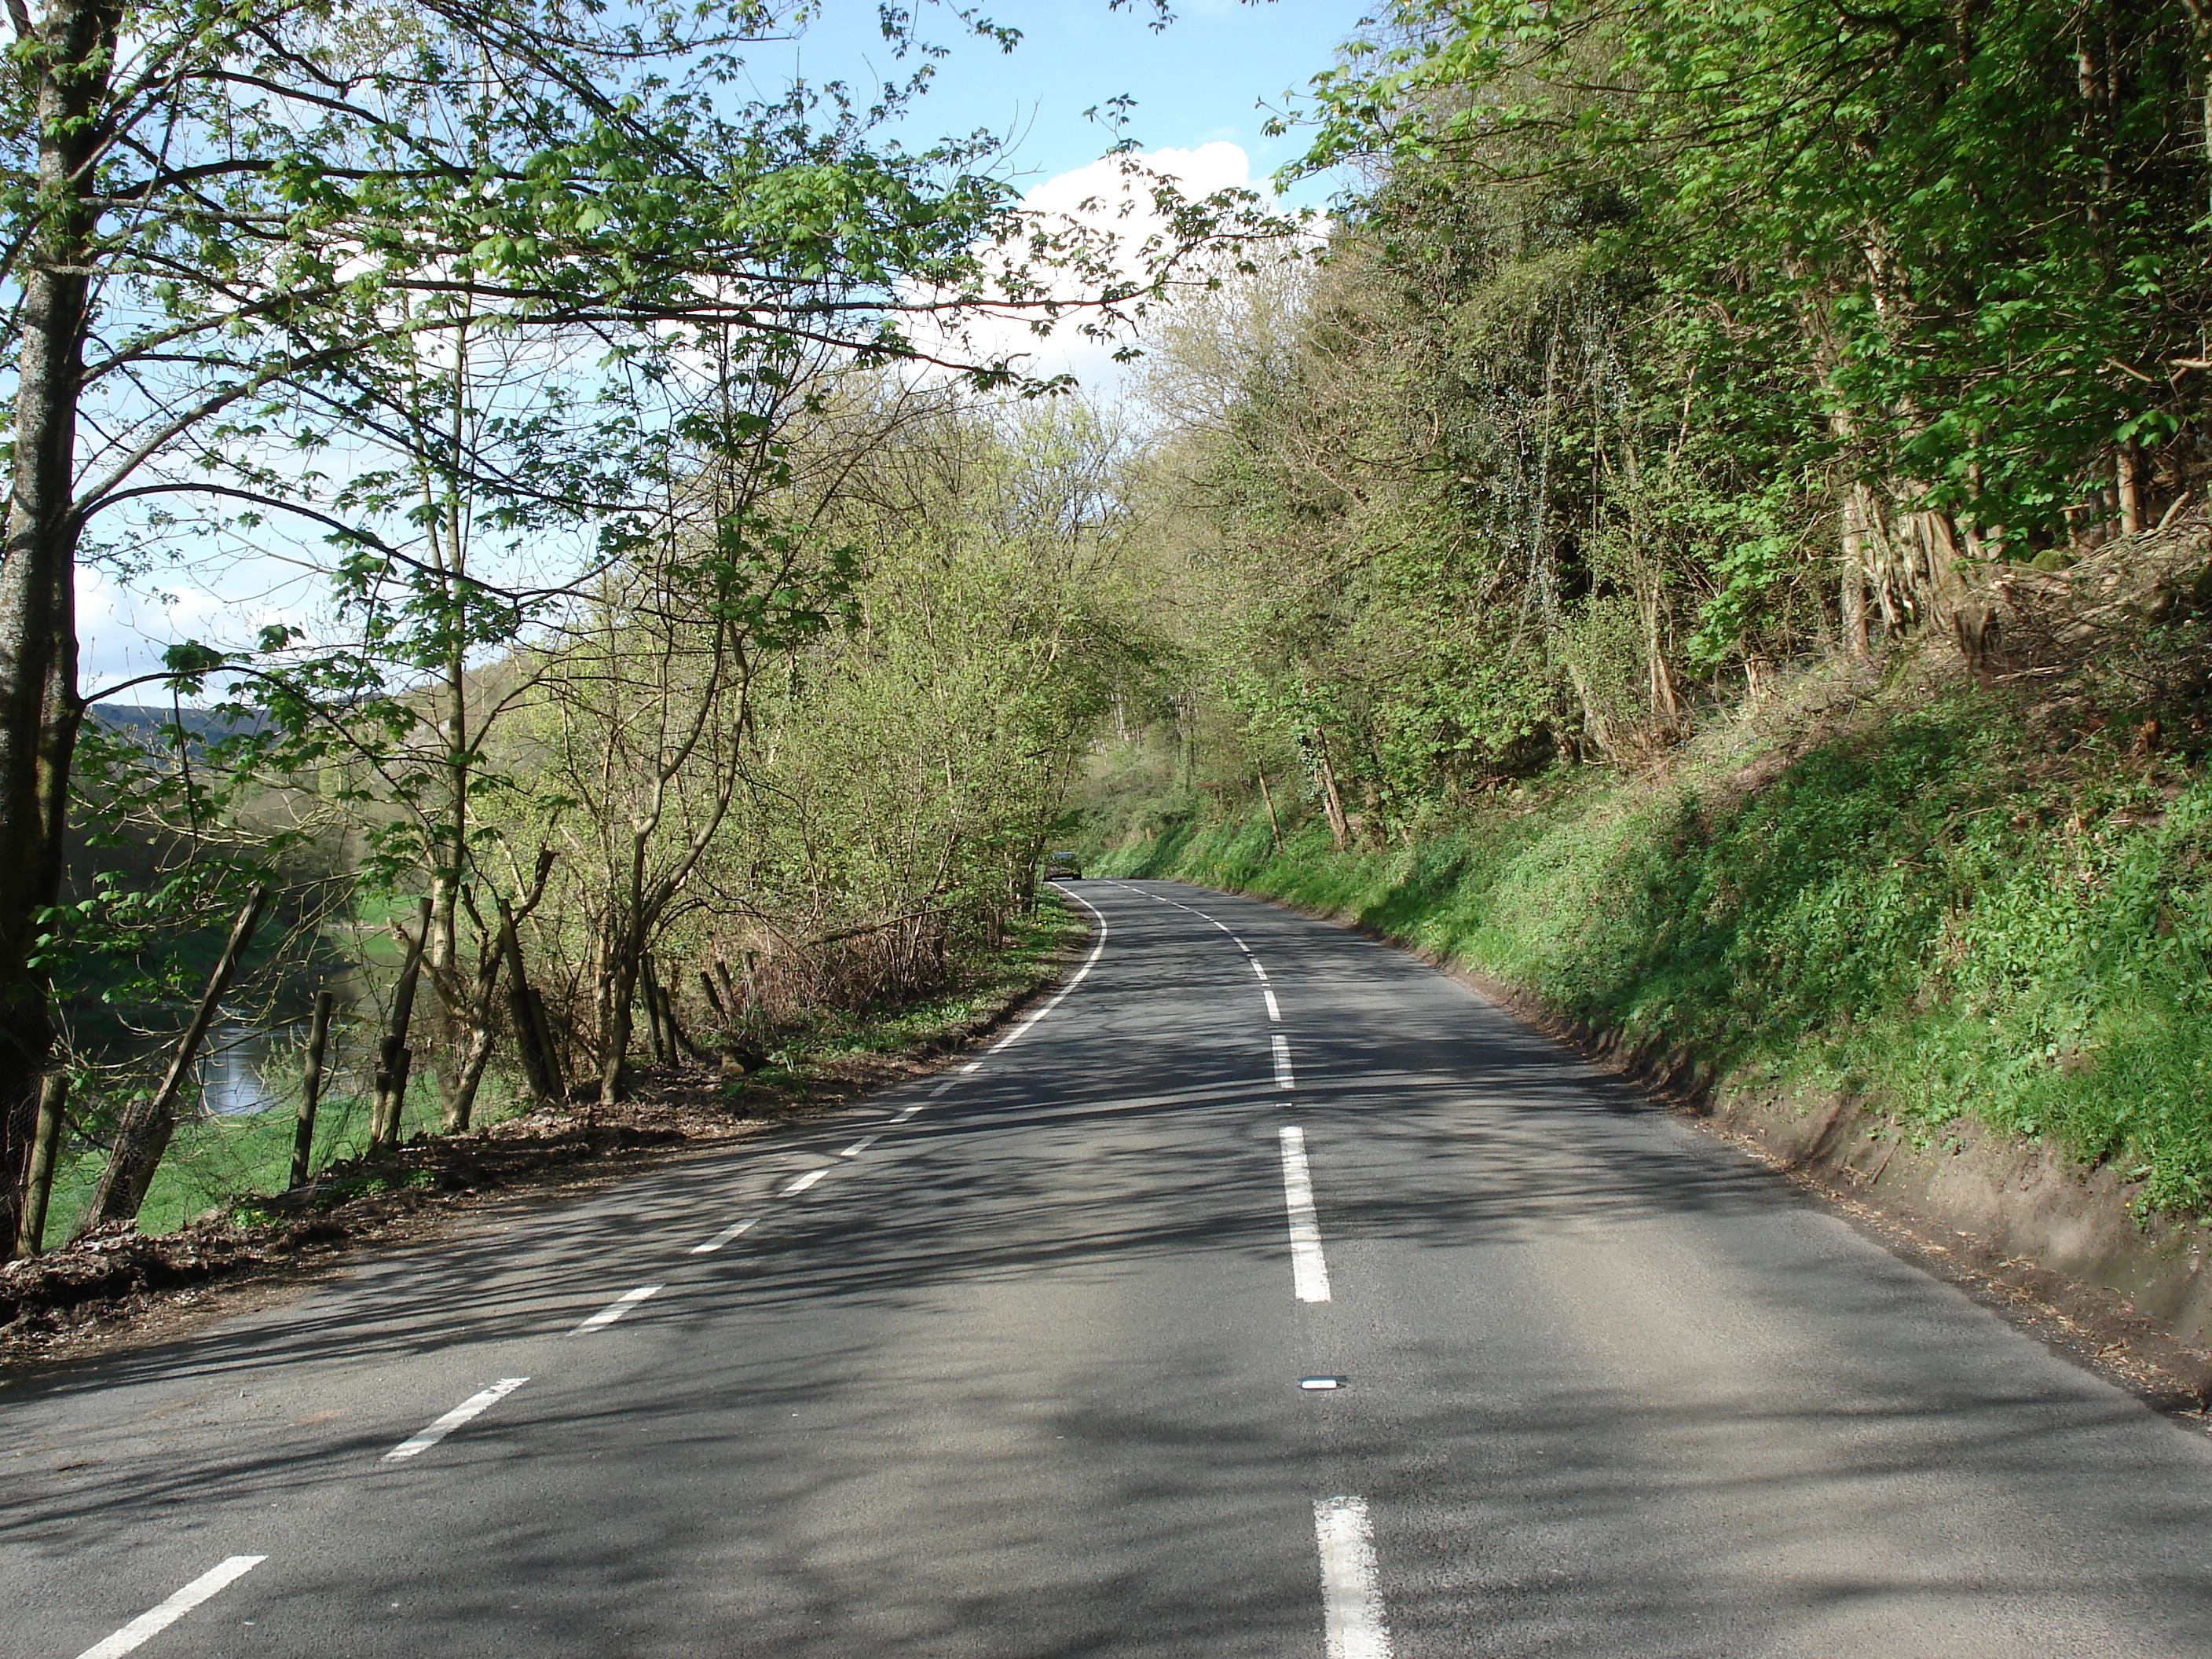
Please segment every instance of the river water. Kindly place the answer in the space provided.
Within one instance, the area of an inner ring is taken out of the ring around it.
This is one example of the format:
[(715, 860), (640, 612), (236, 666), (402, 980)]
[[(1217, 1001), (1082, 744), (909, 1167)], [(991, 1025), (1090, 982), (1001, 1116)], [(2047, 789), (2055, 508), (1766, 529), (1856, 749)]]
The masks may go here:
[[(309, 1023), (304, 1020), (271, 1029), (257, 1029), (241, 1023), (221, 1022), (210, 1030), (197, 1066), (199, 1110), (210, 1116), (234, 1116), (297, 1106)], [(343, 1086), (338, 1074), (358, 1057), (348, 1033), (334, 1029), (325, 1054), (325, 1096)]]
[(240, 1115), (262, 1111), (297, 1098), (296, 1087), (283, 1091), (276, 1080), (296, 1073), (306, 1034), (305, 1022), (269, 1031), (236, 1024), (219, 1024), (210, 1031), (198, 1066), (200, 1108), (210, 1115)]

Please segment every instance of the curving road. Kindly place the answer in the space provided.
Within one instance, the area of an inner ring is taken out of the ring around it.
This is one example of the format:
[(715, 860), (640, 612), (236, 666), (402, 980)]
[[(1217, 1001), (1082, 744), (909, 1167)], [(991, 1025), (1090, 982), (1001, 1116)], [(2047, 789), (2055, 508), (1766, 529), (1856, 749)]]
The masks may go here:
[(1808, 1206), (1776, 1181), (1407, 957), (1263, 905), (1167, 883), (1075, 883), (1107, 928), (1079, 980), (978, 1060), (767, 1144), (681, 1161), (586, 1201), (505, 1209), (434, 1248), (391, 1255), (295, 1301), (178, 1342), (0, 1393), (0, 1652), (11, 1659), (557, 1656), (1273, 1656), (2202, 1655), (2212, 1651), (2212, 1448)]

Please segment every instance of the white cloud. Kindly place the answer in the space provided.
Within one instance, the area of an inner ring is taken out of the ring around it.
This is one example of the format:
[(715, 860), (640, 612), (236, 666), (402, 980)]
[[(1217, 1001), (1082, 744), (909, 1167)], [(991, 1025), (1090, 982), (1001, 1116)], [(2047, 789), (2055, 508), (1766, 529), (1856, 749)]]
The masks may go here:
[[(1124, 275), (1139, 274), (1140, 251), (1148, 238), (1165, 228), (1165, 222), (1154, 208), (1140, 174), (1133, 191), (1121, 157), (1108, 157), (1051, 178), (1029, 191), (1022, 200), (1024, 211), (1050, 222), (1071, 222), (1116, 237)], [(1061, 317), (1048, 336), (1037, 337), (1024, 317), (994, 313), (970, 319), (962, 331), (962, 343), (947, 350), (972, 359), (1018, 356), (1022, 369), (1039, 378), (1069, 373), (1093, 394), (1110, 396), (1121, 376), (1113, 352), (1137, 339), (1131, 329), (1103, 340), (1083, 333), (1082, 325), (1092, 313), (1077, 310)], [(1253, 187), (1249, 154), (1237, 143), (1217, 140), (1188, 149), (1166, 148), (1138, 154), (1128, 160), (1175, 181), (1185, 198), (1197, 199), (1222, 190)], [(1081, 298), (1082, 286), (1071, 276), (1054, 296), (1071, 301)]]
[[(1139, 154), (1134, 159), (1146, 167), (1177, 180), (1188, 194), (1202, 195), (1224, 188), (1249, 186), (1251, 181), (1249, 158), (1237, 143), (1217, 139), (1194, 149), (1167, 148)], [(1024, 196), (1024, 206), (1033, 211), (1077, 214), (1092, 198), (1118, 204), (1126, 185), (1120, 157), (1106, 157), (1048, 180)]]
[[(222, 562), (215, 570), (185, 566), (155, 571), (128, 583), (96, 567), (79, 567), (76, 586), (82, 679), (88, 692), (159, 671), (166, 647), (189, 639), (234, 650), (248, 647), (262, 627), (280, 623), (298, 626), (307, 621), (323, 585), (291, 559), (251, 556)], [(159, 702), (167, 696), (164, 686), (152, 684), (122, 694), (121, 702)]]

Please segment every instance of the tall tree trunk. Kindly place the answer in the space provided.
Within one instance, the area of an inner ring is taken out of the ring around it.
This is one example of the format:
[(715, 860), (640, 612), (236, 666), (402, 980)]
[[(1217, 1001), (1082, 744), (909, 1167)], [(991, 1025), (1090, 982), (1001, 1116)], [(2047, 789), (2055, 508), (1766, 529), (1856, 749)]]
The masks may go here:
[(1325, 816), (1330, 830), (1334, 848), (1341, 852), (1347, 846), (1350, 836), (1349, 817), (1344, 808), (1324, 732), (1318, 726), (1312, 729), (1310, 738), (1316, 781), (1321, 787)]
[(444, 1083), (441, 1132), (449, 1134), (467, 1133), (471, 1128), (473, 1105), (495, 1045), (495, 1035), (492, 1015), (505, 954), (501, 943), (483, 941), (480, 933), (478, 961), (467, 1000), (468, 1017), (459, 1052), (454, 1056), (453, 1073)]
[(1863, 662), (1871, 654), (1867, 597), (1869, 570), (1869, 492), (1863, 483), (1854, 483), (1846, 489), (1841, 505), (1842, 568), (1839, 581), (1839, 608), (1841, 615), (1843, 647), (1847, 658)]
[(1582, 730), (1608, 760), (1619, 760), (1621, 748), (1612, 722), (1602, 705), (1592, 695), (1589, 677), (1578, 653), (1571, 650), (1562, 653), (1561, 659), (1582, 712)]
[(46, 1223), (65, 1121), (64, 1115), (70, 1080), (66, 1073), (52, 1073), (44, 1079), (37, 1115), (37, 1125), (26, 1184), (25, 1200), (14, 1243), (18, 1255), (37, 1255), (43, 1249)]
[(636, 990), (636, 975), (634, 967), (620, 970), (610, 989), (611, 1000), (600, 1064), (599, 1103), (610, 1107), (618, 1103), (626, 1097), (629, 1078), (628, 1053), (634, 1030), (632, 1003)]
[(1680, 711), (1679, 698), (1666, 658), (1662, 632), (1662, 596), (1656, 580), (1647, 586), (1644, 603), (1644, 618), (1652, 714), (1664, 726), (1672, 727), (1679, 721)]
[(1269, 822), (1273, 850), (1279, 855), (1283, 852), (1283, 843), (1279, 818), (1263, 765), (1255, 766), (1255, 771)]
[(15, 47), (36, 69), (38, 231), (18, 257), (21, 298), (12, 463), (0, 573), (0, 868), (9, 878), (0, 890), (0, 1256), (13, 1252), (40, 1084), (52, 1042), (46, 976), (33, 957), (44, 911), (58, 901), (67, 778), (79, 716), (72, 605), (75, 549), (82, 530), (74, 500), (76, 415), (90, 307), (88, 274), (99, 210), (88, 204), (94, 155), (103, 137), (94, 114), (106, 95), (118, 19), (112, 5), (52, 0), (33, 41)]
[(1923, 609), (1923, 622), (1940, 629), (1952, 626), (1961, 605), (1971, 599), (1971, 585), (1961, 551), (1956, 525), (1948, 513), (1923, 509), (1911, 514), (1913, 537), (1920, 552), (1927, 603)]
[(421, 902), (416, 931), (411, 938), (403, 968), (395, 987), (387, 1029), (379, 1045), (369, 1146), (373, 1152), (398, 1145), (402, 1135), (404, 1103), (413, 1057), (408, 1041), (422, 961), (432, 931), (433, 903), (427, 896)]
[(1632, 432), (1623, 432), (1622, 474), (1627, 485), (1626, 502), (1631, 556), (1643, 619), (1651, 714), (1662, 726), (1671, 728), (1680, 720), (1680, 702), (1665, 654), (1663, 633), (1664, 597), (1662, 566), (1651, 555), (1645, 531), (1639, 459)]
[(426, 963), (439, 994), (441, 1024), (436, 1069), (446, 1126), (468, 1121), (475, 1085), (465, 1085), (471, 1102), (460, 1099), (472, 1060), (478, 1076), (490, 1049), (492, 1007), (489, 987), (477, 997), (459, 961), (459, 909), (468, 874), (472, 756), (466, 656), (468, 635), (467, 530), (460, 476), (469, 392), (470, 333), (465, 319), (453, 333), (454, 356), (445, 477), (434, 479), (443, 495), (433, 496), (434, 473), (424, 468), (425, 507), (438, 529), (433, 547), (448, 637), (442, 668), (444, 707), (440, 726), (443, 821), (433, 832), (432, 932), (426, 947)]
[(503, 896), (498, 901), (501, 921), (500, 949), (507, 959), (510, 1020), (528, 1085), (541, 1103), (555, 1104), (565, 1098), (566, 1084), (541, 1003), (526, 976), (514, 911)]
[(455, 1076), (445, 1100), (441, 1127), (447, 1134), (467, 1133), (472, 1127), (473, 1103), (478, 1093), (495, 1045), (495, 1033), (486, 1025), (479, 1025), (468, 1031), (465, 1048), (459, 1058)]
[(1553, 428), (1556, 415), (1556, 371), (1563, 325), (1555, 305), (1546, 358), (1538, 468), (1534, 491), (1531, 530), (1531, 574), (1539, 619), (1547, 641), (1557, 634), (1560, 618), (1558, 568), (1551, 533), (1549, 507), (1549, 476), (1553, 446)]
[(2191, 76), (2192, 88), (2197, 99), (2199, 135), (2209, 213), (2212, 211), (2212, 5), (2206, 0), (2182, 0), (2190, 21), (2194, 62)]
[(313, 1136), (325, 1072), (325, 1056), (334, 1006), (334, 995), (327, 990), (318, 992), (313, 1006), (309, 1040), (304, 1059), (301, 1097), (295, 1114), (295, 1140), (288, 1186), (294, 1190), (307, 1185), (311, 1173)]
[(600, 1008), (599, 1103), (607, 1106), (616, 1105), (627, 1096), (629, 1079), (628, 1054), (634, 1032), (634, 1001), (637, 994), (642, 943), (636, 928), (623, 928), (619, 938), (610, 938), (605, 944), (599, 989)]
[(651, 954), (647, 952), (641, 957), (641, 978), (647, 1018), (648, 1050), (655, 1065), (665, 1064), (675, 1058), (665, 1031), (658, 977)]

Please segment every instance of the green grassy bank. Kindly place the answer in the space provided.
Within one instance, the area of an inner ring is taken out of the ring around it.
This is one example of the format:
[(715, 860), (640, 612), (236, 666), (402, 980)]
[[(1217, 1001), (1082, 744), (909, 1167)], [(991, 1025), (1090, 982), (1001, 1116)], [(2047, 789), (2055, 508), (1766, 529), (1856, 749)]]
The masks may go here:
[(1779, 744), (1741, 727), (1683, 755), (1657, 779), (1583, 768), (1443, 815), (1403, 845), (1336, 853), (1319, 821), (1288, 824), (1278, 853), (1264, 811), (1217, 822), (1172, 814), (1103, 850), (1099, 872), (1188, 878), (1355, 920), (1530, 993), (1560, 1013), (1640, 1045), (1687, 1046), (1728, 1085), (1853, 1093), (1922, 1139), (1969, 1114), (1999, 1129), (2045, 1138), (2140, 1182), (2142, 1207), (2194, 1216), (2212, 1209), (2212, 784), (2202, 765), (2161, 755), (2127, 731), (2081, 732), (2018, 698), (1957, 688), (1900, 697)]

